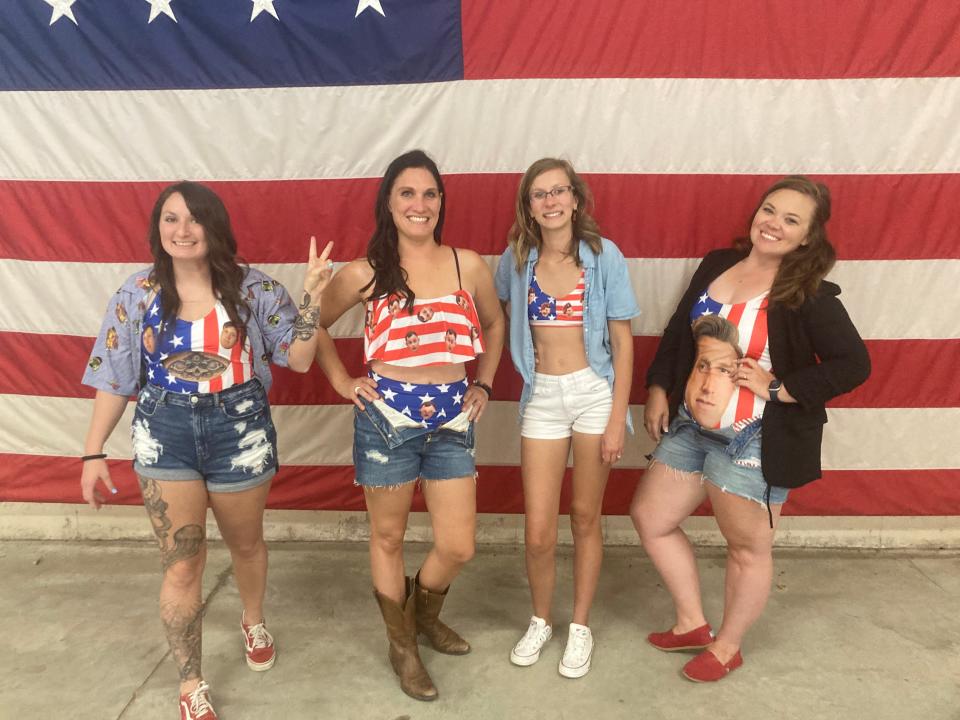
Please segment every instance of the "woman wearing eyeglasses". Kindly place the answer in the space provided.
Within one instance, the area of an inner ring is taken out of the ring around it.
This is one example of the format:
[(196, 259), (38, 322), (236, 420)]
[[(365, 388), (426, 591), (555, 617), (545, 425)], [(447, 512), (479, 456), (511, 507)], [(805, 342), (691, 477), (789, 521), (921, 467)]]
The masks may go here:
[(533, 665), (553, 633), (552, 599), (555, 582), (555, 555), (561, 487), (569, 451), (573, 448), (572, 499), (569, 513), (574, 542), (574, 611), (559, 672), (569, 678), (582, 677), (589, 671), (594, 642), (589, 626), (589, 613), (597, 586), (602, 559), (601, 504), (611, 465), (621, 457), (627, 428), (632, 431), (628, 409), (633, 359), (630, 319), (639, 314), (624, 257), (614, 243), (602, 237), (590, 213), (592, 194), (568, 161), (546, 157), (533, 163), (522, 178), (516, 201), (516, 217), (496, 274), (496, 290), (510, 317), (510, 347), (514, 365), (525, 381), (520, 402), (521, 458), (525, 508), (525, 557), (534, 610), (527, 631), (511, 651), (510, 661), (519, 666)]

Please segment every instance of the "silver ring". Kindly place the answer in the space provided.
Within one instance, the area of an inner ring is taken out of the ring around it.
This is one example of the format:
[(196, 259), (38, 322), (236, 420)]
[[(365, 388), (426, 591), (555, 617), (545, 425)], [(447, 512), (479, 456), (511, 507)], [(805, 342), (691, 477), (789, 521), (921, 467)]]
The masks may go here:
[(355, 395), (359, 396), (359, 391), (360, 393), (361, 386), (355, 386), (353, 390)]

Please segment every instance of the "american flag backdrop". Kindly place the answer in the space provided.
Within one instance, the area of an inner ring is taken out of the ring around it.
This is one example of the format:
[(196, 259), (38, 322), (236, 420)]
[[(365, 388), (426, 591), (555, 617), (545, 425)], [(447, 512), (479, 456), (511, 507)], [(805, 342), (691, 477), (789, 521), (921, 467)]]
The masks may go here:
[[(824, 478), (793, 493), (784, 514), (816, 516), (960, 516), (960, 222), (960, 4), (953, 0), (735, 0), (217, 0), (3, 0), (0, 4), (0, 490), (0, 502), (79, 502), (79, 457), (94, 394), (79, 382), (107, 301), (128, 273), (149, 263), (146, 220), (160, 187), (184, 177), (209, 183), (228, 204), (244, 259), (296, 290), (310, 234), (335, 242), (334, 259), (344, 261), (364, 254), (377, 184), (390, 159), (417, 146), (435, 156), (447, 181), (445, 241), (496, 258), (504, 248), (518, 177), (531, 161), (546, 155), (566, 155), (593, 186), (600, 228), (623, 249), (643, 314), (632, 323), (637, 357), (631, 409), (639, 426), (646, 394), (641, 381), (667, 319), (701, 256), (742, 232), (761, 191), (781, 174), (804, 172), (828, 183), (835, 197), (829, 229), (841, 258), (831, 276), (871, 352), (874, 374), (865, 385), (831, 404), (823, 451)], [(307, 377), (280, 370), (271, 394), (283, 468), (269, 497), (274, 508), (357, 510), (364, 504), (352, 481), (352, 413), (315, 368)], [(522, 513), (516, 410), (521, 386), (505, 351), (491, 405), (478, 430), (479, 510), (494, 513)], [(604, 511), (624, 514), (651, 443), (637, 434), (611, 477)], [(123, 504), (140, 502), (129, 461), (129, 411), (106, 447)], [(343, 358), (354, 373), (361, 373), (361, 316), (353, 312), (332, 328)]]

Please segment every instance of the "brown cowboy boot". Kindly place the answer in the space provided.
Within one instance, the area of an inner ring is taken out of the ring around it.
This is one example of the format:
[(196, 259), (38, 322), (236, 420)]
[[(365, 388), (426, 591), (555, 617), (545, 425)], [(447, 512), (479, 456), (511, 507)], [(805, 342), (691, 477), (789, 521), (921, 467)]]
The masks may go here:
[(445, 654), (462, 655), (469, 653), (471, 648), (468, 642), (438, 618), (443, 605), (449, 587), (442, 592), (436, 592), (420, 586), (418, 573), (416, 577), (412, 582), (416, 599), (416, 631), (426, 636), (435, 650)]
[(408, 593), (403, 608), (393, 600), (374, 589), (374, 595), (379, 605), (386, 627), (389, 644), (388, 656), (395, 673), (399, 676), (402, 690), (409, 696), (419, 700), (430, 701), (437, 699), (438, 692), (420, 659), (416, 639), (415, 596)]

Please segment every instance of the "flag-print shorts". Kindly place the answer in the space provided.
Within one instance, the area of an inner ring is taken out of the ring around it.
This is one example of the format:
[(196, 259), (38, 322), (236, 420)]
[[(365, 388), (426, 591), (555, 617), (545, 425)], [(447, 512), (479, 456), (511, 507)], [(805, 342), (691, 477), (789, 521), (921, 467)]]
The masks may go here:
[(135, 472), (142, 477), (160, 481), (204, 480), (208, 492), (240, 492), (260, 485), (270, 480), (278, 470), (276, 435), (265, 391), (260, 381), (256, 378), (218, 393), (176, 393), (148, 383), (138, 395), (132, 430)]

